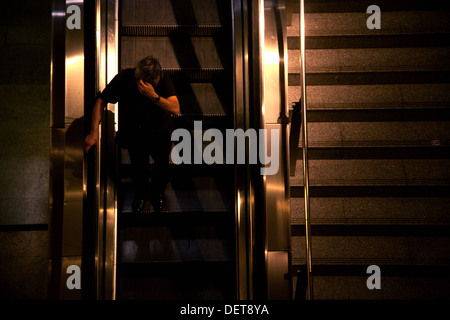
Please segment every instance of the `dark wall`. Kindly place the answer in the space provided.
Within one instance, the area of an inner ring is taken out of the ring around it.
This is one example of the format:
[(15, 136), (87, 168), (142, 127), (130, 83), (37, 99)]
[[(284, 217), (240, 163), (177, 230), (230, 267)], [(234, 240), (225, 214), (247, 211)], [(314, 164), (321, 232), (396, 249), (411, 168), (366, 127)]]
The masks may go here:
[(50, 63), (51, 41), (51, 0), (23, 0), (21, 1), (1, 1), (0, 6), (0, 135), (1, 139), (0, 156), (0, 299), (47, 299), (48, 236), (49, 170), (50, 140)]

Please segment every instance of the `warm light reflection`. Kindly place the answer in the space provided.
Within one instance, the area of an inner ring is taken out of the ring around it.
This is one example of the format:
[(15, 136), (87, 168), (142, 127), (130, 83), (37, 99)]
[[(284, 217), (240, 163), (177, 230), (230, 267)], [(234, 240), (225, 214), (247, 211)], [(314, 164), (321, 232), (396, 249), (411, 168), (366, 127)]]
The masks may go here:
[(240, 191), (238, 190), (237, 196), (238, 200), (238, 211), (241, 205)]
[(237, 212), (238, 226), (240, 226), (240, 217), (241, 209), (240, 211), (241, 205), (240, 190), (238, 190), (237, 193)]
[[(265, 26), (265, 22), (264, 1), (260, 1), (260, 7), (259, 18), (260, 26), (259, 24), (260, 32), (260, 49), (264, 54), (265, 47), (264, 42)], [(262, 88), (264, 88), (264, 62), (265, 64), (264, 60), (261, 65), (261, 74)], [(263, 94), (261, 95), (262, 99), (261, 111), (263, 119), (265, 116), (265, 109), (264, 96)]]
[(283, 185), (284, 184), (273, 182), (266, 184), (266, 188), (267, 192), (270, 192), (275, 194), (282, 193), (285, 191), (285, 186)]
[(65, 15), (66, 13), (62, 11), (53, 11), (52, 13), (52, 17), (65, 17)]
[(278, 52), (276, 51), (266, 51), (265, 49), (264, 54), (264, 64), (273, 64), (278, 66), (280, 62), (280, 58)]
[(115, 52), (111, 52), (110, 50), (107, 55), (107, 77), (106, 82), (109, 83), (117, 73), (116, 63), (116, 57)]
[(84, 55), (79, 55), (81, 56), (74, 56), (76, 57), (66, 59), (66, 67), (71, 67), (71, 66), (84, 60)]
[(301, 39), (303, 43), (304, 39), (305, 31), (304, 16), (304, 12), (302, 10), (300, 20), (301, 35), (303, 35), (302, 39)]

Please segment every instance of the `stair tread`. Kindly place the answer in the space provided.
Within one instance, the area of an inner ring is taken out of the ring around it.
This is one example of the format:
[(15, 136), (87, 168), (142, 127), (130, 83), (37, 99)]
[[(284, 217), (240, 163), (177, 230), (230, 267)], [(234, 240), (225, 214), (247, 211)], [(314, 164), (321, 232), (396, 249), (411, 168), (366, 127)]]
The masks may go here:
[[(346, 159), (344, 160), (309, 160), (309, 177), (311, 186), (319, 186), (326, 185), (333, 186), (337, 185), (348, 186), (366, 186), (370, 185), (379, 186), (406, 185), (404, 186), (431, 185), (441, 186), (450, 185), (450, 159), (410, 159), (406, 160), (400, 159), (389, 160), (381, 159)], [(290, 178), (291, 186), (303, 185), (303, 165), (302, 161), (296, 161), (296, 175)]]
[[(378, 140), (374, 141), (345, 141), (341, 142), (331, 141), (320, 141), (308, 142), (308, 149), (327, 149), (329, 148), (346, 149), (350, 148), (355, 149), (371, 149), (369, 148), (378, 149), (382, 148), (387, 150), (391, 149), (400, 148), (409, 148), (411, 149), (424, 147), (435, 148), (441, 148), (450, 146), (450, 140), (445, 141), (439, 140), (433, 140), (429, 141), (425, 140), (407, 141), (397, 141), (389, 140), (383, 141)], [(299, 147), (300, 151), (302, 148), (302, 144)]]
[[(306, 86), (347, 85), (372, 85), (417, 84), (423, 84), (427, 83), (440, 84), (438, 83), (447, 84), (450, 77), (450, 70), (444, 69), (440, 70), (430, 70), (378, 71), (370, 72), (366, 71), (348, 72), (329, 72), (307, 73), (306, 76)], [(300, 75), (297, 73), (288, 74), (288, 86), (300, 86)]]
[[(423, 84), (389, 84), (367, 85), (328, 85), (318, 86), (308, 85), (306, 89), (308, 109), (361, 109), (365, 108), (380, 109), (409, 108), (427, 108), (448, 107), (450, 103), (450, 83), (430, 84), (425, 83)], [(301, 93), (299, 86), (289, 86), (288, 91), (288, 101), (291, 104), (300, 100)]]
[[(322, 13), (331, 12), (365, 12), (368, 6), (372, 5), (374, 1), (368, 0), (344, 0), (346, 1), (338, 0), (309, 0), (305, 2), (305, 12), (318, 12)], [(376, 4), (381, 7), (383, 11), (395, 11), (408, 9), (409, 11), (426, 10), (440, 10), (449, 8), (448, 3), (437, 0), (422, 1), (418, 0), (399, 0), (395, 1), (387, 0), (378, 0)], [(297, 2), (293, 2), (293, 13), (299, 12), (299, 6)]]
[[(415, 259), (403, 258), (405, 259), (397, 258), (363, 258), (351, 257), (347, 258), (343, 257), (331, 258), (325, 258), (313, 257), (315, 266), (326, 265), (363, 265), (367, 266), (372, 265), (388, 265), (395, 266), (399, 265), (410, 266), (446, 266), (450, 265), (450, 259), (446, 258), (438, 259)], [(302, 265), (306, 264), (306, 259), (299, 257), (293, 257), (292, 262), (293, 265)]]
[[(376, 300), (392, 301), (392, 305), (397, 304), (395, 301), (408, 300), (418, 301), (429, 300), (440, 300), (444, 299), (450, 295), (450, 280), (445, 271), (439, 271), (439, 275), (430, 265), (431, 270), (418, 271), (412, 275), (407, 271), (411, 268), (408, 265), (402, 266), (404, 273), (396, 276), (386, 275), (385, 270), (390, 267), (381, 267), (382, 277), (381, 290), (369, 290), (366, 283), (370, 274), (366, 272), (367, 266), (357, 274), (334, 275), (332, 271), (330, 276), (328, 272), (318, 275), (314, 275), (314, 300), (342, 300), (342, 299), (371, 301)], [(416, 314), (413, 307), (409, 311), (411, 316)], [(404, 314), (405, 309), (397, 309)], [(412, 303), (416, 305), (417, 301)]]
[[(341, 35), (305, 36), (305, 46), (306, 50), (328, 49), (372, 48), (407, 48), (430, 47), (448, 47), (448, 43), (450, 42), (450, 32), (443, 33), (402, 34), (360, 35)], [(287, 38), (288, 50), (300, 49), (300, 41), (299, 36), (290, 36)]]
[[(312, 253), (315, 264), (359, 264), (373, 261), (367, 265), (374, 264), (408, 264), (415, 265), (428, 264), (433, 265), (446, 264), (450, 264), (450, 237), (416, 236), (418, 237), (406, 236), (312, 236)], [(298, 237), (294, 236), (292, 239), (292, 248), (294, 264), (298, 261), (303, 260), (305, 250), (304, 245), (304, 237)], [(416, 250), (410, 250), (410, 248), (416, 248)]]
[[(442, 121), (404, 122), (396, 121), (394, 122), (314, 122), (308, 124), (308, 145), (310, 144), (318, 146), (322, 145), (327, 146), (365, 146), (369, 145), (378, 146), (404, 146), (435, 145), (446, 144), (450, 139), (450, 122), (446, 121)], [(303, 146), (302, 145), (300, 136), (299, 147)]]
[[(421, 71), (444, 70), (450, 68), (450, 47), (431, 47), (425, 48), (419, 47), (417, 48), (363, 48), (341, 49), (324, 49), (306, 50), (306, 73), (321, 73), (384, 72), (411, 71)], [(288, 55), (289, 64), (288, 70), (289, 74), (300, 73), (299, 50), (289, 50)]]
[[(450, 226), (450, 219), (438, 218), (433, 219), (427, 218), (382, 218), (360, 217), (358, 218), (311, 218), (310, 222), (312, 226), (334, 226), (332, 225), (341, 226), (346, 226), (350, 227), (355, 226), (370, 226), (368, 227), (377, 226), (403, 226), (401, 227), (410, 226), (424, 227), (433, 226)], [(291, 219), (291, 226), (305, 226), (305, 222), (304, 219)]]
[[(313, 197), (310, 198), (310, 216), (311, 222), (320, 224), (329, 223), (370, 224), (383, 224), (387, 222), (395, 224), (441, 224), (439, 223), (447, 224), (450, 220), (448, 214), (450, 206), (450, 198), (439, 197), (435, 196), (428, 197), (394, 197), (393, 195), (384, 197), (323, 197), (319, 198)], [(294, 223), (304, 223), (304, 198), (290, 198), (291, 220)]]
[[(383, 187), (398, 186), (402, 187), (405, 186), (450, 186), (450, 179), (352, 179), (310, 179), (309, 182), (310, 187), (319, 187), (348, 186), (379, 186)], [(291, 187), (303, 186), (302, 181), (292, 179)]]
[[(444, 11), (395, 11), (391, 12), (382, 10), (381, 29), (368, 29), (366, 23), (370, 15), (366, 13), (366, 8), (359, 12), (321, 13), (305, 13), (305, 36), (334, 36), (365, 35), (369, 36), (378, 35), (387, 35), (400, 34), (404, 35), (413, 34), (417, 34), (444, 33), (450, 31), (449, 13)], [(287, 27), (287, 36), (299, 36), (299, 25), (298, 21), (299, 17), (299, 13), (292, 13), (292, 24)]]

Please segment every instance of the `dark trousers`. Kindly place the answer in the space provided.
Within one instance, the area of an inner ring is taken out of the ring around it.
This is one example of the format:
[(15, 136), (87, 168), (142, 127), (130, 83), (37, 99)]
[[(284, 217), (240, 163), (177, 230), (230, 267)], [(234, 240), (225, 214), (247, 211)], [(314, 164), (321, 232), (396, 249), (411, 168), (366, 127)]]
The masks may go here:
[[(128, 151), (130, 157), (131, 163), (132, 178), (135, 191), (135, 195), (137, 199), (148, 199), (148, 186), (150, 175), (151, 179), (150, 195), (152, 197), (164, 192), (169, 181), (169, 158), (171, 150), (171, 144), (170, 135), (165, 133), (163, 134), (140, 134), (138, 139), (134, 139), (132, 143), (129, 144)], [(150, 154), (154, 161), (151, 172), (150, 171), (149, 158)]]

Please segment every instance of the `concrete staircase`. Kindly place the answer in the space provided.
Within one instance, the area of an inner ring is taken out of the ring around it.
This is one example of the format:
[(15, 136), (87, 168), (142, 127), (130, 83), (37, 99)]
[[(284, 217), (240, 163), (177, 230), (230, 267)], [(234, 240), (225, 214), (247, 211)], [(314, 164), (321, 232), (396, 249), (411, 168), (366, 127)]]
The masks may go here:
[[(436, 1), (319, 1), (305, 0), (306, 70), (308, 120), (314, 299), (417, 299), (450, 298), (450, 143), (450, 13), (448, 4)], [(305, 267), (306, 263), (302, 165), (302, 146), (300, 141), (295, 176), (291, 176), (291, 204), (293, 269), (298, 275), (295, 285), (295, 299), (302, 299), (305, 295)], [(292, 105), (300, 99), (298, 5), (288, 17), (289, 83), (289, 101)], [(366, 12), (368, 5), (377, 4), (381, 10), (381, 29), (368, 30), (366, 23), (369, 16)], [(369, 275), (366, 268), (371, 265), (379, 265), (381, 272), (381, 289), (369, 290), (366, 284)]]

